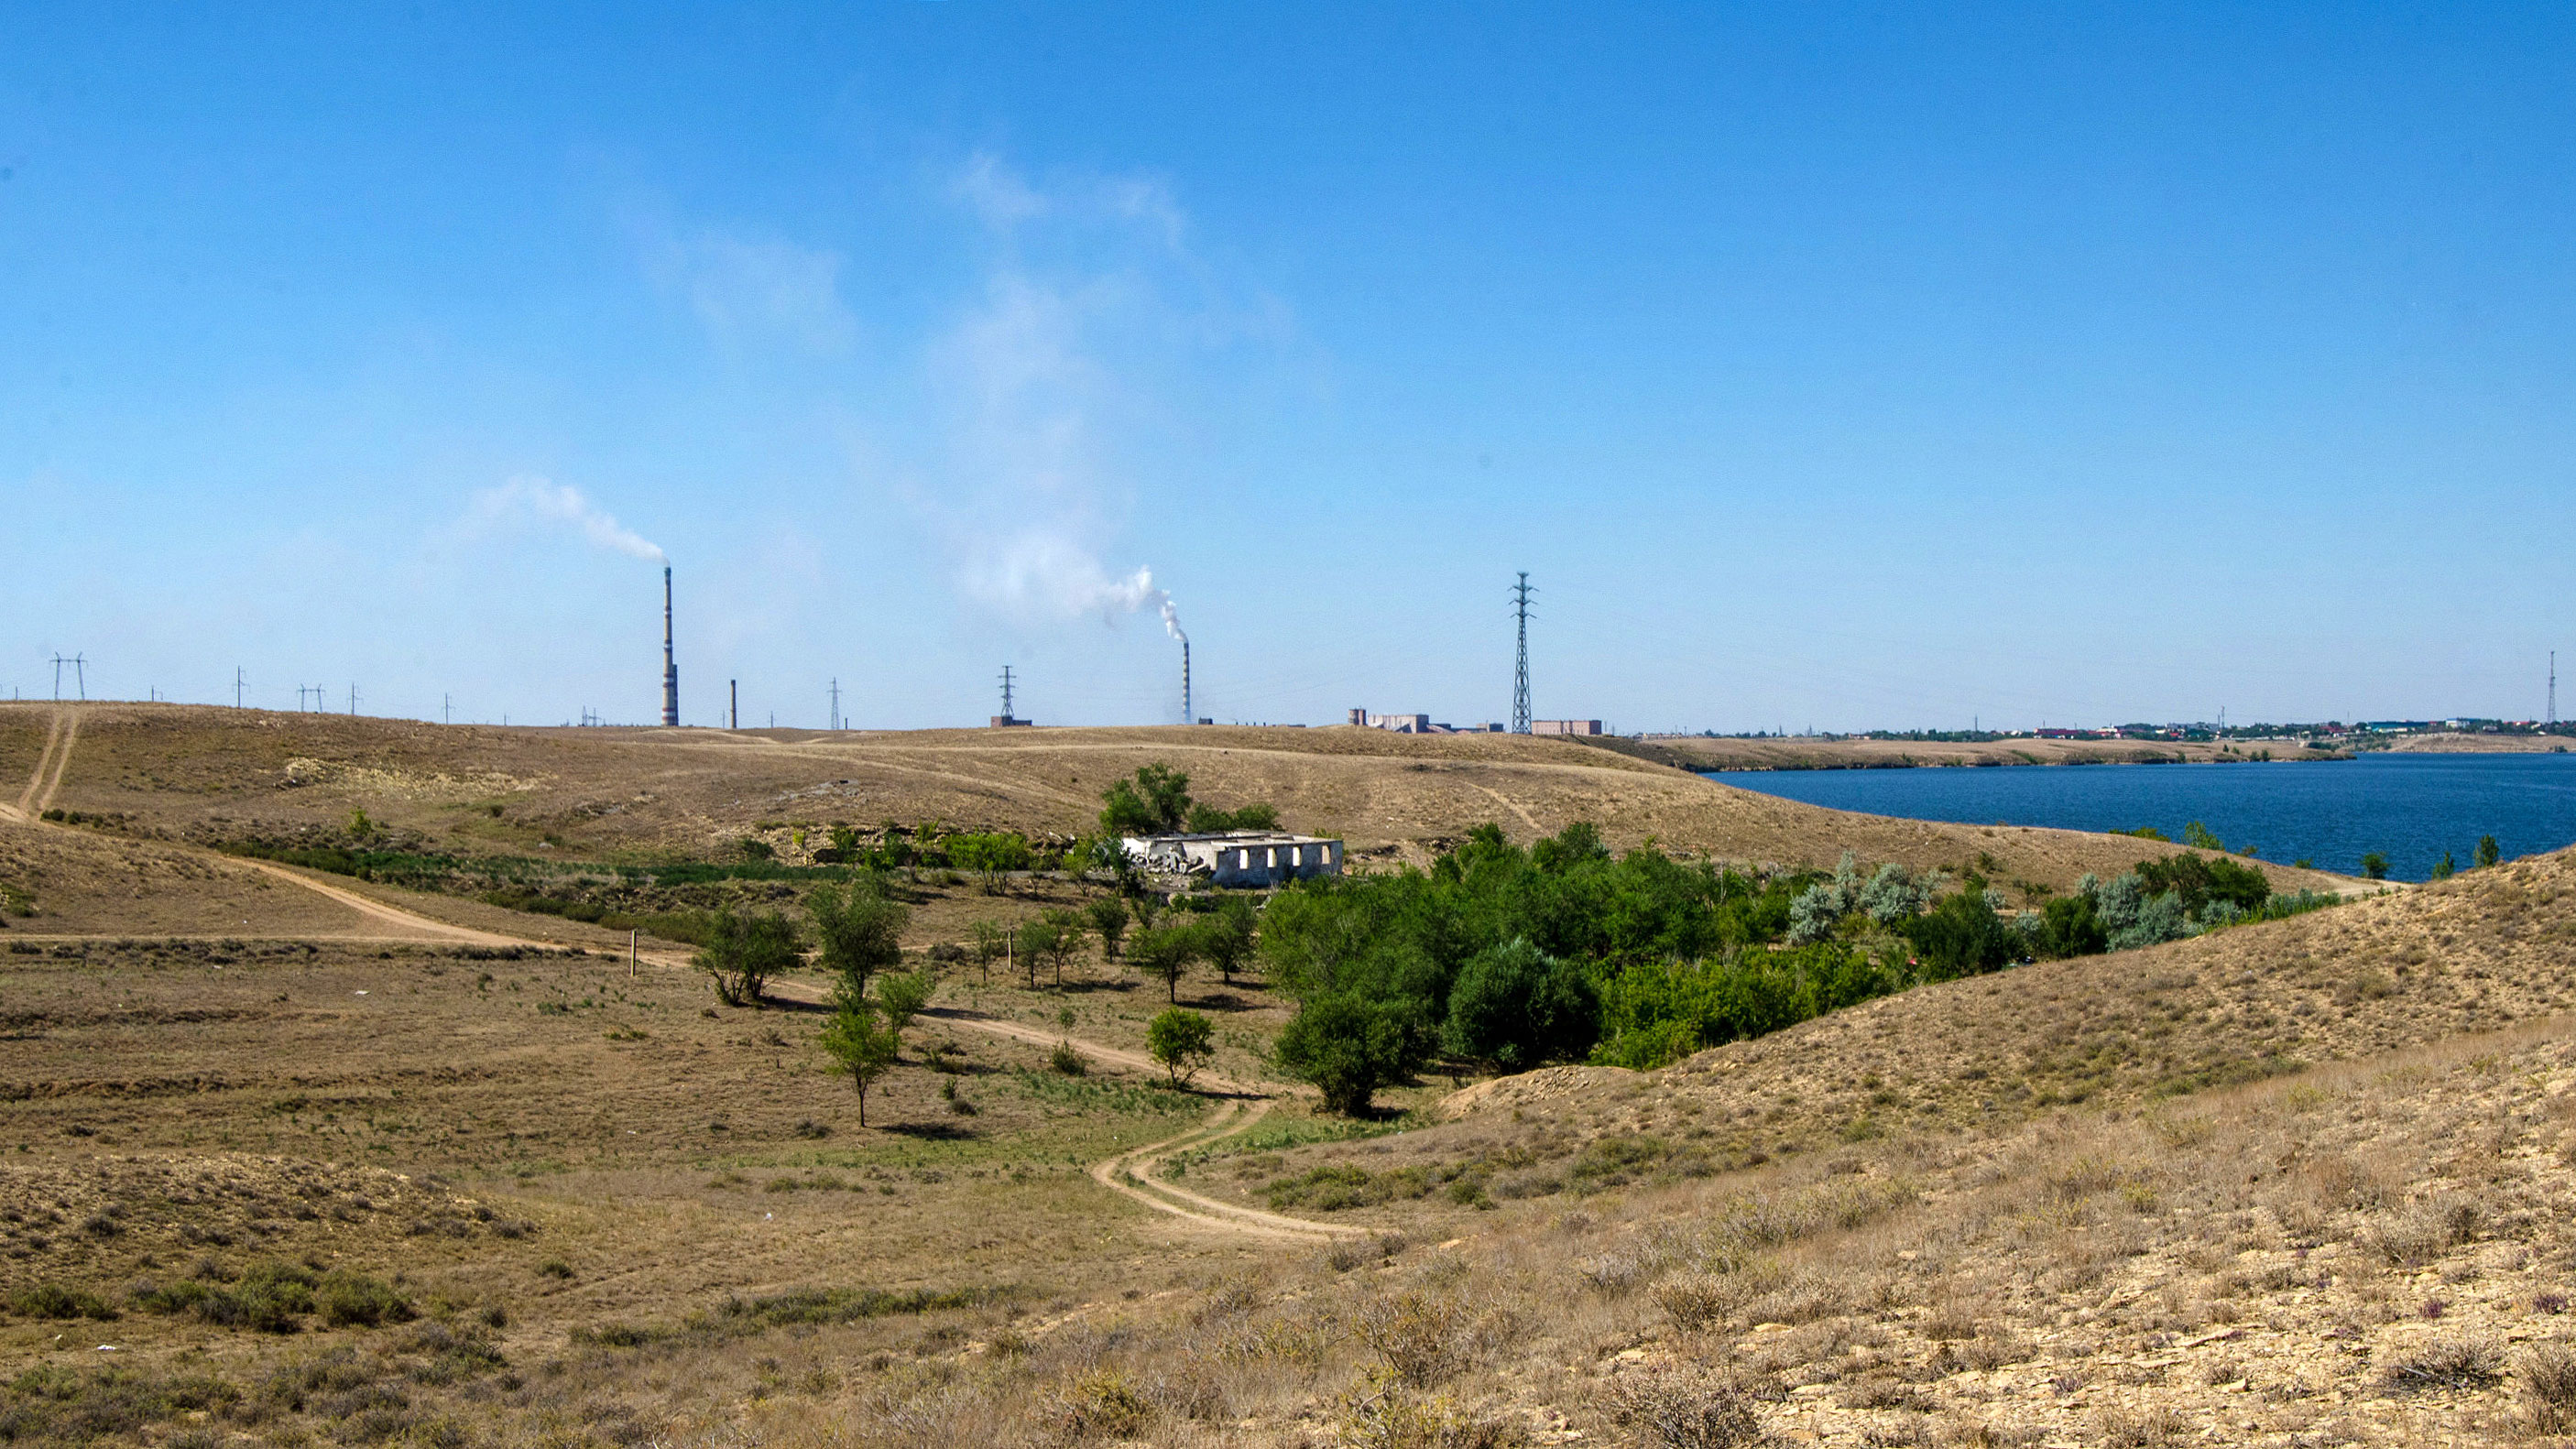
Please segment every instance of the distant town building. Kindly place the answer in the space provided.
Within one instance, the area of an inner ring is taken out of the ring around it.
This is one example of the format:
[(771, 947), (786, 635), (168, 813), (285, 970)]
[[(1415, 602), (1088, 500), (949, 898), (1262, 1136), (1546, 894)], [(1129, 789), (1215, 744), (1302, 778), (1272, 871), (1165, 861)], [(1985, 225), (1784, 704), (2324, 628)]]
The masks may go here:
[(1349, 725), (1409, 734), (1503, 733), (1503, 725), (1489, 722), (1458, 726), (1432, 721), (1427, 714), (1417, 713), (1393, 714), (1375, 714), (1360, 708), (1348, 710)]
[(989, 727), (996, 728), (1031, 727), (1033, 722), (1027, 719), (1017, 718), (1007, 714), (989, 717)]
[(1533, 735), (1597, 736), (1605, 734), (1602, 720), (1531, 720), (1531, 731)]
[(1251, 830), (1124, 837), (1121, 843), (1126, 855), (1144, 869), (1172, 874), (1206, 873), (1215, 886), (1266, 888), (1317, 876), (1339, 876), (1343, 866), (1343, 841), (1271, 831)]

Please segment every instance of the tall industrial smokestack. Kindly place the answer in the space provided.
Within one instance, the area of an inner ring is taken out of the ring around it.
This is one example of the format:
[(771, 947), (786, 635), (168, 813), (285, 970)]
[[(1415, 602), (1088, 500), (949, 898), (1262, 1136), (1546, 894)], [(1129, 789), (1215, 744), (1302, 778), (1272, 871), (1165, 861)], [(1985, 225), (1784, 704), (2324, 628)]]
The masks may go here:
[(1183, 645), (1183, 669), (1182, 678), (1184, 717), (1183, 724), (1195, 724), (1196, 720), (1193, 710), (1191, 692), (1189, 644), (1185, 636), (1181, 641)]
[(679, 724), (677, 676), (673, 650), (672, 617), (672, 569), (667, 561), (665, 567), (665, 666), (663, 680), (663, 699), (662, 724), (675, 727)]

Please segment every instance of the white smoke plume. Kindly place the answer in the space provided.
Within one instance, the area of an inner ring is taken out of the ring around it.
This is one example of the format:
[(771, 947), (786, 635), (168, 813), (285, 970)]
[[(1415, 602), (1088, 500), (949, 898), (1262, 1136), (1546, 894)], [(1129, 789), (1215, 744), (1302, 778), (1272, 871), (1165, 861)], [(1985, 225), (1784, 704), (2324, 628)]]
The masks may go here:
[(1021, 533), (969, 563), (965, 582), (973, 593), (1004, 612), (1025, 617), (1070, 619), (1094, 615), (1105, 622), (1161, 603), (1168, 614), (1167, 595), (1153, 584), (1150, 570), (1142, 567), (1123, 577), (1110, 574), (1093, 551), (1059, 530), (1040, 528)]
[(593, 545), (652, 562), (667, 562), (666, 551), (624, 526), (575, 487), (533, 475), (522, 475), (476, 495), (468, 521), (470, 531), (492, 531), (528, 521), (570, 525)]
[(951, 194), (979, 224), (988, 263), (981, 290), (930, 343), (925, 376), (940, 452), (916, 496), (958, 554), (960, 591), (983, 608), (1024, 623), (1115, 620), (1156, 609), (1173, 640), (1187, 642), (1172, 601), (1147, 568), (1113, 565), (1123, 517), (1169, 447), (1174, 390), (1243, 328), (1186, 246), (1186, 219), (1160, 182), (1140, 177), (1066, 177), (1036, 185), (992, 155), (977, 155), (957, 174)]

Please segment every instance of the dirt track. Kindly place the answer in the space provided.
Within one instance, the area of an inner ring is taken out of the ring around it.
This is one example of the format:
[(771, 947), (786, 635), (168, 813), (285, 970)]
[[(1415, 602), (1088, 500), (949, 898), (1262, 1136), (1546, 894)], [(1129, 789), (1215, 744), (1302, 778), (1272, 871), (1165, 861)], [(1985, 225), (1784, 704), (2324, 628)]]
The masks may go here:
[[(1241, 1100), (1223, 1101), (1206, 1121), (1184, 1133), (1092, 1164), (1088, 1174), (1104, 1187), (1153, 1210), (1217, 1230), (1273, 1239), (1323, 1240), (1356, 1231), (1220, 1202), (1157, 1180), (1152, 1171), (1165, 1157), (1185, 1146), (1201, 1146), (1243, 1132), (1266, 1114), (1273, 1093), (1295, 1090), (1282, 1084), (1247, 1085), (1208, 1075), (1206, 1085), (1232, 1098), (1256, 1100), (1248, 1111)], [(336, 886), (300, 870), (270, 862), (237, 858), (189, 847), (176, 848), (229, 868), (246, 868), (358, 912), (363, 917), (433, 937), (481, 946), (557, 949), (552, 943), (455, 925)], [(77, 711), (64, 711), (58, 718), (17, 808), (2, 807), (17, 828), (77, 835), (72, 828), (38, 820), (67, 768), (80, 725)], [(1043, 1046), (1066, 1041), (1089, 1058), (1151, 1073), (1161, 1068), (1146, 1056), (1093, 1042), (1076, 1040), (961, 1010), (941, 1009), (924, 1013), (948, 1023)], [(687, 955), (655, 951), (638, 953), (637, 960), (670, 970), (695, 970)], [(51, 941), (96, 939), (91, 936), (56, 934), (40, 938)], [(790, 989), (781, 994), (812, 1000), (816, 993)]]

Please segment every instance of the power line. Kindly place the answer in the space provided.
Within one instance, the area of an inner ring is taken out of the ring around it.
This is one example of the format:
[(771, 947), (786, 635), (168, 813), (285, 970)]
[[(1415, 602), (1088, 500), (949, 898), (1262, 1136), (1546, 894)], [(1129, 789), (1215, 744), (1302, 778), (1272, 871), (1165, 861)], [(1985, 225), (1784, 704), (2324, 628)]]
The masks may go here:
[(1511, 732), (1523, 735), (1530, 734), (1532, 716), (1527, 646), (1527, 625), (1529, 617), (1529, 600), (1533, 590), (1527, 583), (1528, 573), (1520, 570), (1513, 592), (1515, 600), (1517, 625), (1517, 649)]

